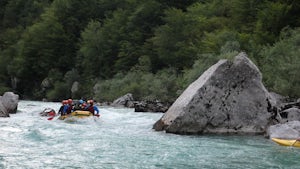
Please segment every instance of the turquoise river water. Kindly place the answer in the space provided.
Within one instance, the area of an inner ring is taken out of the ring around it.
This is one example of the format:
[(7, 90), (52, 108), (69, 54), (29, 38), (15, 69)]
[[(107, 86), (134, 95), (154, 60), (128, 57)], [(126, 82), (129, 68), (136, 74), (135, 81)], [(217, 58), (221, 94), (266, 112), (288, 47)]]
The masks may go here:
[(163, 115), (160, 113), (138, 113), (133, 111), (133, 109), (122, 109), (107, 107), (100, 107), (101, 118), (92, 118), (71, 123), (67, 123), (56, 118), (50, 121), (45, 117), (39, 116), (39, 113), (46, 108), (53, 108), (57, 111), (60, 105), (59, 103), (53, 103), (26, 101), (19, 101), (18, 114), (14, 114), (9, 118), (0, 118), (0, 168), (9, 169), (34, 169), (38, 168), (49, 169), (61, 168), (64, 169), (111, 169), (156, 169), (160, 168), (173, 169), (271, 169), (285, 169), (300, 168), (300, 148), (282, 147), (261, 136), (184, 136), (153, 131), (151, 126)]

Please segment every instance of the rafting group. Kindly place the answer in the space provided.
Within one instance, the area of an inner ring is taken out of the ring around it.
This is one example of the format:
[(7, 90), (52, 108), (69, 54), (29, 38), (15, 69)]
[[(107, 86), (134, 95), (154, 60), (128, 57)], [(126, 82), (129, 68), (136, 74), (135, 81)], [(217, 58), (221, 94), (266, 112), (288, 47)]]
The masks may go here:
[(72, 99), (67, 99), (69, 100), (64, 100), (62, 101), (62, 105), (59, 110), (58, 113), (59, 114), (62, 116), (70, 114), (75, 111), (89, 111), (92, 115), (100, 117), (99, 116), (99, 109), (94, 105), (94, 101), (93, 100), (89, 100), (86, 102), (83, 100), (82, 99), (75, 103), (74, 103)]
[(47, 119), (51, 121), (54, 117), (58, 115), (60, 120), (64, 120), (68, 118), (83, 118), (93, 116), (100, 117), (99, 111), (98, 107), (94, 105), (94, 100), (90, 100), (84, 101), (83, 99), (74, 101), (71, 99), (67, 99), (69, 100), (64, 100), (61, 102), (62, 104), (58, 111), (57, 115), (54, 110), (49, 108), (45, 109), (44, 111), (40, 113), (40, 115), (45, 116), (49, 116), (51, 117)]

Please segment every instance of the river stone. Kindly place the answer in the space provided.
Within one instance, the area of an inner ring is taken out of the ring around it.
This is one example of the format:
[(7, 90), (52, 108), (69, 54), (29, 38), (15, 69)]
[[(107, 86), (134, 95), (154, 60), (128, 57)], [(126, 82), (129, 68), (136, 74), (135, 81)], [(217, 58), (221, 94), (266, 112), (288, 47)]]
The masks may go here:
[[(1, 101), (0, 102), (0, 117), (9, 117), (9, 114), (6, 110), (4, 106)], [(1, 100), (2, 96), (0, 96), (0, 100)]]
[(134, 101), (133, 96), (131, 93), (129, 93), (125, 94), (126, 95), (120, 97), (117, 99), (113, 101), (112, 106), (125, 106), (131, 102)]
[(290, 108), (283, 111), (279, 113), (280, 118), (280, 122), (283, 123), (290, 121), (296, 121), (294, 120), (300, 121), (300, 109), (293, 107), (294, 108)]
[(14, 113), (18, 112), (17, 111), (17, 109), (19, 98), (20, 97), (12, 92), (7, 92), (1, 97), (0, 98), (0, 117), (9, 117), (9, 114)]
[(233, 62), (228, 60), (221, 60), (207, 70), (182, 93), (164, 115), (154, 124), (153, 128), (158, 131), (164, 130), (171, 133), (184, 134), (223, 133), (230, 133), (245, 134), (249, 133), (254, 134), (262, 134), (266, 132), (270, 119), (270, 118), (275, 115), (268, 111), (268, 106), (270, 106), (270, 97), (268, 92), (262, 83), (262, 76), (259, 70), (250, 60), (245, 53), (241, 53), (235, 57)]
[(267, 131), (267, 136), (271, 138), (291, 139), (296, 139), (300, 137), (300, 121), (292, 121), (282, 124), (278, 124), (270, 126)]

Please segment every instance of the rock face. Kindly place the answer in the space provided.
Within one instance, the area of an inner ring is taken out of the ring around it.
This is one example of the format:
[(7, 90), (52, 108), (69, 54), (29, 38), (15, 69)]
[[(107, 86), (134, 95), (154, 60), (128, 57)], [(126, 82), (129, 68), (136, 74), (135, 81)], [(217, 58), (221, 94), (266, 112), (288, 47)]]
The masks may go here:
[(273, 112), (269, 110), (271, 103), (269, 94), (262, 83), (262, 77), (260, 72), (256, 66), (250, 61), (245, 53), (241, 53), (236, 56), (233, 62), (226, 60), (221, 60), (206, 71), (194, 82), (186, 89), (163, 116), (163, 117), (154, 124), (153, 128), (158, 131), (164, 130), (171, 133), (184, 134), (221, 133), (256, 134), (261, 134), (265, 133), (273, 116), (277, 116)]
[(277, 119), (281, 122), (279, 123), (283, 123), (291, 121), (296, 121), (294, 120), (300, 121), (300, 109), (294, 107), (292, 108), (291, 108), (284, 110), (278, 114), (279, 118)]
[(18, 112), (17, 111), (17, 109), (19, 98), (20, 97), (12, 92), (7, 92), (1, 97), (0, 98), (0, 117), (9, 117), (9, 114), (14, 113)]

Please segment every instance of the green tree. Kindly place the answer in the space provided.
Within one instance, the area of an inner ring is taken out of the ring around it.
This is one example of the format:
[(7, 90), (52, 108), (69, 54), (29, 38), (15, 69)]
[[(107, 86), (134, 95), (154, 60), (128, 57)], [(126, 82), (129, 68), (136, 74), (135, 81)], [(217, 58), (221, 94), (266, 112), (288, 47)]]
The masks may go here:
[(299, 77), (300, 71), (300, 59), (299, 54), (300, 50), (299, 46), (300, 38), (300, 29), (298, 28), (294, 30), (289, 29), (285, 29), (281, 34), (281, 40), (277, 42), (272, 46), (264, 48), (264, 49), (260, 54), (262, 58), (264, 58), (262, 66), (262, 72), (264, 76), (264, 81), (269, 89), (273, 91), (277, 92), (283, 95), (294, 97), (300, 97), (300, 81)]
[(88, 70), (84, 72), (91, 72), (95, 76), (100, 76), (103, 78), (112, 77), (112, 75), (121, 71), (127, 72), (137, 63), (140, 56), (145, 55), (144, 45), (147, 39), (153, 36), (154, 29), (161, 20), (162, 11), (158, 9), (162, 8), (160, 4), (154, 1), (131, 1), (127, 3), (132, 5), (130, 8), (114, 10), (110, 18), (105, 19), (102, 23), (98, 21), (91, 21), (82, 34), (82, 44), (81, 42), (80, 57), (84, 58), (82, 62), (84, 65), (88, 65), (88, 62), (94, 61), (94, 65), (97, 64), (100, 70), (91, 70), (93, 66), (82, 66)]
[(12, 64), (16, 68), (11, 70), (11, 74), (16, 75), (20, 80), (21, 85), (19, 90), (30, 96), (33, 88), (38, 88), (41, 82), (47, 75), (49, 71), (54, 68), (57, 68), (61, 71), (69, 70), (72, 65), (72, 61), (69, 56), (70, 52), (68, 52), (68, 38), (65, 34), (63, 28), (56, 18), (50, 9), (48, 12), (44, 14), (41, 21), (28, 28), (28, 30), (24, 33), (20, 42), (21, 45), (19, 51), (17, 58), (15, 58)]
[(203, 34), (202, 29), (203, 31), (203, 25), (205, 25), (205, 18), (201, 17), (195, 18), (190, 16), (186, 14), (182, 11), (177, 9), (171, 9), (166, 12), (166, 16), (164, 19), (166, 23), (155, 30), (155, 36), (151, 40), (153, 44), (155, 50), (160, 59), (160, 62), (164, 63), (167, 67), (174, 67), (178, 69), (178, 70), (182, 70), (187, 67), (191, 66), (199, 51), (199, 40)]
[(258, 18), (256, 22), (255, 33), (255, 39), (257, 43), (262, 43), (260, 44), (266, 43), (270, 43), (270, 44), (274, 42), (278, 36), (282, 28), (283, 28), (287, 25), (289, 16), (289, 12), (291, 9), (291, 5), (287, 4), (288, 3), (274, 2), (270, 2), (266, 1), (264, 5), (264, 8), (258, 12)]

